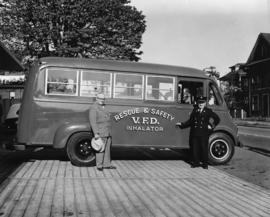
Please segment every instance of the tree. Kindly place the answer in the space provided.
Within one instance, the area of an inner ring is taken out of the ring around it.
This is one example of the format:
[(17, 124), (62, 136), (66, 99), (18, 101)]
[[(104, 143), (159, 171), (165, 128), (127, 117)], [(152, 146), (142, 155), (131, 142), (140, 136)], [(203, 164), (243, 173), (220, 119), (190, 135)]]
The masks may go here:
[(27, 0), (6, 0), (2, 5), (0, 24), (1, 33), (0, 38), (19, 58), (30, 59), (34, 57), (55, 56), (75, 57), (98, 58), (138, 61), (142, 53), (139, 49), (141, 45), (142, 35), (144, 33), (146, 26), (143, 14), (134, 7), (129, 5), (130, 0)]
[(214, 66), (209, 66), (211, 67), (204, 68), (203, 71), (204, 71), (210, 76), (208, 77), (212, 77), (216, 79), (219, 79), (220, 75), (220, 74), (217, 70), (216, 72), (216, 67)]

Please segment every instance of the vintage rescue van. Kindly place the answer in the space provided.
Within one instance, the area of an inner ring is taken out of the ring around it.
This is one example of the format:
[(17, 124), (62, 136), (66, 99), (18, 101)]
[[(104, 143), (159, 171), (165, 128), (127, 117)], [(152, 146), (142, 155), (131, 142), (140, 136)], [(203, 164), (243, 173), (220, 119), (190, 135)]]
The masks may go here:
[(208, 99), (207, 106), (213, 109), (219, 116), (221, 120), (209, 140), (209, 162), (213, 164), (222, 164), (228, 162), (234, 154), (234, 146), (238, 144), (237, 133), (237, 128), (234, 124), (216, 82), (202, 71), (192, 68), (155, 64), (72, 58), (46, 57), (36, 62), (30, 72), (26, 83), (19, 115), (17, 138), (19, 144), (28, 147), (51, 147), (66, 150), (71, 162), (76, 165), (90, 165), (96, 156), (91, 148), (90, 142), (93, 135), (89, 124), (88, 113), (90, 107), (94, 102), (96, 93), (101, 91), (105, 94), (107, 107), (111, 111), (113, 147), (118, 146), (174, 148), (189, 148), (189, 129), (181, 130), (175, 127), (176, 122), (187, 120), (192, 110), (195, 99), (198, 95), (205, 95)]

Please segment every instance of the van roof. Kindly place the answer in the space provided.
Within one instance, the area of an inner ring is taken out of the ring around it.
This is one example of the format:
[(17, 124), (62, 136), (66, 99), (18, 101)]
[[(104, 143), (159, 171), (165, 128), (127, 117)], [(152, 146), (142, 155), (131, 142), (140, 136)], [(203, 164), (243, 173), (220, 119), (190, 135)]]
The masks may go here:
[(53, 57), (44, 57), (39, 60), (41, 65), (61, 67), (79, 68), (84, 69), (93, 69), (106, 70), (132, 72), (140, 73), (138, 72), (149, 73), (167, 75), (196, 77), (205, 78), (209, 78), (203, 71), (193, 68), (178, 66), (166, 65), (149, 63), (135, 62), (126, 61), (106, 60), (97, 59), (75, 58)]

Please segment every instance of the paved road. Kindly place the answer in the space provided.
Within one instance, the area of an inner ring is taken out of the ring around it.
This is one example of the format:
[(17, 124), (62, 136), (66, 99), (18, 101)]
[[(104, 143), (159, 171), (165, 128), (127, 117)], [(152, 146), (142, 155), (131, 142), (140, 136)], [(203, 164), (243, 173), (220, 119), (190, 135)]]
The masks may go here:
[(270, 154), (270, 128), (260, 128), (254, 127), (238, 126), (239, 131), (240, 139), (244, 146), (250, 147), (263, 151)]
[(261, 151), (248, 147), (244, 147), (242, 148), (236, 147), (234, 156), (228, 164), (219, 166), (215, 166), (215, 168), (222, 170), (232, 175), (247, 181), (263, 187), (270, 190), (270, 156)]

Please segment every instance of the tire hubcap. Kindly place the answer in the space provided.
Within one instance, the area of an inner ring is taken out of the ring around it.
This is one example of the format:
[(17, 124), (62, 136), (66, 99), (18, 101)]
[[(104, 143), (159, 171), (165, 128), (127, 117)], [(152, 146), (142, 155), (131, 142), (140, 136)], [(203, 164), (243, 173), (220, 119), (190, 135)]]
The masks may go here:
[(76, 153), (77, 153), (79, 157), (84, 158), (84, 159), (87, 158), (93, 154), (93, 149), (92, 151), (90, 140), (83, 140), (79, 142), (76, 149)]
[(229, 154), (229, 147), (228, 143), (224, 140), (220, 139), (213, 141), (210, 146), (210, 153), (214, 159), (221, 160), (223, 160), (227, 158)]

